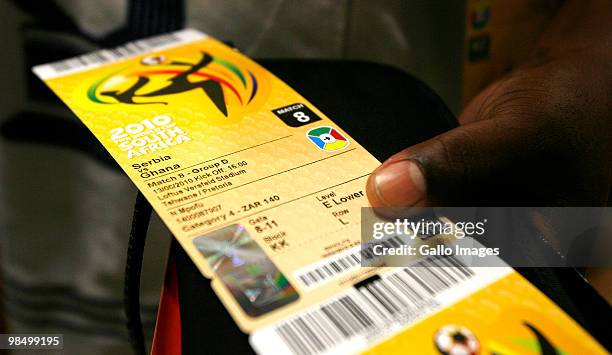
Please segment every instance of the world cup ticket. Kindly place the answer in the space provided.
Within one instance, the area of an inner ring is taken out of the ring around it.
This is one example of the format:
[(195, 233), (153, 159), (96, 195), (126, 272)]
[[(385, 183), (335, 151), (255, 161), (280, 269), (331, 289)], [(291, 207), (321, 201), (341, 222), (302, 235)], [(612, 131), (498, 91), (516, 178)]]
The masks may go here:
[[(360, 245), (360, 208), (367, 205), (364, 186), (370, 172), (380, 164), (377, 160), (322, 112), (286, 84), (243, 54), (200, 32), (189, 29), (136, 41), (32, 69), (67, 105), (97, 137), (148, 200), (198, 268), (204, 274), (240, 329), (251, 336), (251, 344), (259, 353), (337, 353), (371, 351), (404, 351), (411, 327), (426, 327), (434, 318), (440, 324), (433, 333), (423, 335), (422, 353), (485, 348), (490, 343), (475, 330), (483, 326), (468, 324), (453, 316), (457, 306), (478, 297), (503, 307), (497, 311), (523, 310), (524, 317), (504, 326), (514, 330), (525, 346), (535, 350), (539, 332), (558, 350), (580, 349), (594, 353), (606, 352), (570, 318), (509, 267), (468, 267), (458, 258), (426, 258), (404, 268), (388, 268), (378, 265), (362, 266), (362, 258), (369, 257)], [(515, 290), (535, 295), (527, 306), (496, 294)], [(496, 349), (513, 349), (520, 346), (502, 337), (496, 337)], [(545, 317), (533, 317), (528, 311), (535, 304)], [(546, 329), (546, 316), (555, 318), (557, 327)]]

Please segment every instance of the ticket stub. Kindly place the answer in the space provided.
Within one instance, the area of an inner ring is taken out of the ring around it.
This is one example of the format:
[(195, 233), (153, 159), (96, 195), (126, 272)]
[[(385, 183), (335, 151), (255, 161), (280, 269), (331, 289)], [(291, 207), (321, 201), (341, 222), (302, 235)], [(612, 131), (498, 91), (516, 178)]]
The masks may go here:
[(358, 282), (341, 292), (280, 321), (256, 330), (250, 337), (251, 344), (258, 353), (331, 354), (402, 354), (406, 353), (427, 354), (608, 354), (605, 350), (586, 332), (536, 288), (510, 267), (473, 267), (460, 256), (451, 256), (426, 258), (405, 267), (381, 268), (377, 274)]
[(287, 85), (244, 55), (220, 42), (193, 30), (185, 30), (130, 43), (115, 49), (96, 52), (78, 58), (36, 67), (34, 71), (76, 114), (95, 135), (144, 194), (205, 277), (212, 278), (214, 288), (242, 330), (247, 332), (342, 290), (344, 284), (330, 282), (307, 293), (295, 278), (294, 271), (339, 252), (360, 246), (360, 207), (366, 205), (365, 180), (379, 162), (323, 113)]
[[(456, 259), (422, 260), (413, 268), (361, 267), (360, 208), (367, 205), (364, 182), (379, 162), (315, 106), (265, 69), (237, 51), (197, 31), (185, 30), (133, 42), (113, 49), (97, 51), (79, 57), (35, 67), (33, 71), (66, 103), (93, 133), (136, 184), (204, 276), (211, 279), (213, 288), (242, 331), (251, 334), (251, 343), (259, 353), (284, 351), (299, 353), (364, 351), (373, 346), (390, 346), (382, 341), (406, 336), (405, 330), (449, 311), (451, 305), (471, 301), (470, 295), (484, 293), (510, 278), (541, 296), (533, 302), (570, 326), (589, 350), (604, 351), (568, 317), (509, 267), (470, 269)], [(470, 335), (465, 332), (464, 343), (469, 345)], [(462, 322), (448, 317), (448, 323)]]

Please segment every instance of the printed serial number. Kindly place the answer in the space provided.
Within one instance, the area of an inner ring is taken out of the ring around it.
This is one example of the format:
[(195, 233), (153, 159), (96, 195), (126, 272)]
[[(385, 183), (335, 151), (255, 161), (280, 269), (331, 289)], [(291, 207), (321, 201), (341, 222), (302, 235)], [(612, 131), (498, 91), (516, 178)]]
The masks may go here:
[(63, 335), (59, 334), (0, 334), (0, 349), (63, 349)]

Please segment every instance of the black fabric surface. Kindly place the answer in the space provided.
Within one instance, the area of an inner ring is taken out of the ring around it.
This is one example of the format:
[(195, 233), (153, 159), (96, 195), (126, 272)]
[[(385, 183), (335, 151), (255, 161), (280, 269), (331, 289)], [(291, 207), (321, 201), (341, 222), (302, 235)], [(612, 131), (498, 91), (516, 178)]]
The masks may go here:
[(146, 355), (146, 345), (140, 311), (141, 310), (140, 299), (140, 287), (142, 264), (148, 228), (152, 214), (152, 207), (141, 192), (139, 191), (136, 198), (132, 223), (128, 245), (127, 256), (124, 279), (124, 306), (129, 336), (133, 350), (136, 355)]
[[(259, 62), (285, 81), (326, 114), (377, 158), (382, 161), (399, 150), (434, 136), (457, 125), (455, 118), (436, 94), (423, 83), (403, 72), (381, 65), (360, 62), (263, 60)], [(203, 277), (179, 245), (175, 245), (173, 249), (176, 260), (179, 290), (183, 354), (216, 353), (252, 353), (248, 340), (248, 336), (240, 331), (210, 286), (210, 281)], [(609, 305), (580, 276), (573, 268), (523, 268), (517, 270), (566, 311), (605, 346), (610, 350), (609, 327), (607, 323), (612, 315)]]

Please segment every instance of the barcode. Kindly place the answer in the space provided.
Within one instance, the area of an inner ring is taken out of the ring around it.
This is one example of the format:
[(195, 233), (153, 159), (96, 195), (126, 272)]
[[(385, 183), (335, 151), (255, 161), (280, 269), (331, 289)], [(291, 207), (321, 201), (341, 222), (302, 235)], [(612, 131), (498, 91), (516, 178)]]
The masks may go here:
[(294, 275), (302, 284), (305, 288), (310, 289), (322, 283), (361, 266), (375, 265), (374, 261), (381, 258), (374, 254), (372, 250), (374, 246), (380, 244), (387, 248), (397, 248), (407, 243), (399, 236), (392, 236), (363, 247), (359, 246), (340, 253), (320, 262), (308, 266), (297, 271)]
[(194, 30), (184, 30), (155, 36), (127, 43), (123, 45), (113, 48), (100, 50), (64, 60), (51, 63), (35, 67), (34, 72), (44, 80), (54, 77), (96, 67), (102, 65), (152, 51), (204, 37), (205, 35)]
[(338, 344), (359, 335), (388, 326), (394, 321), (414, 319), (422, 310), (438, 293), (474, 276), (474, 271), (452, 256), (425, 259), (410, 267), (403, 268), (398, 271), (357, 284), (348, 294), (284, 322), (274, 327), (274, 332), (294, 354), (315, 354), (324, 352)]
[(147, 52), (166, 45), (180, 42), (180, 39), (172, 33), (127, 43), (124, 45), (109, 49), (105, 49), (93, 52), (58, 62), (50, 63), (52, 69), (59, 73), (74, 69), (96, 65), (104, 64)]

